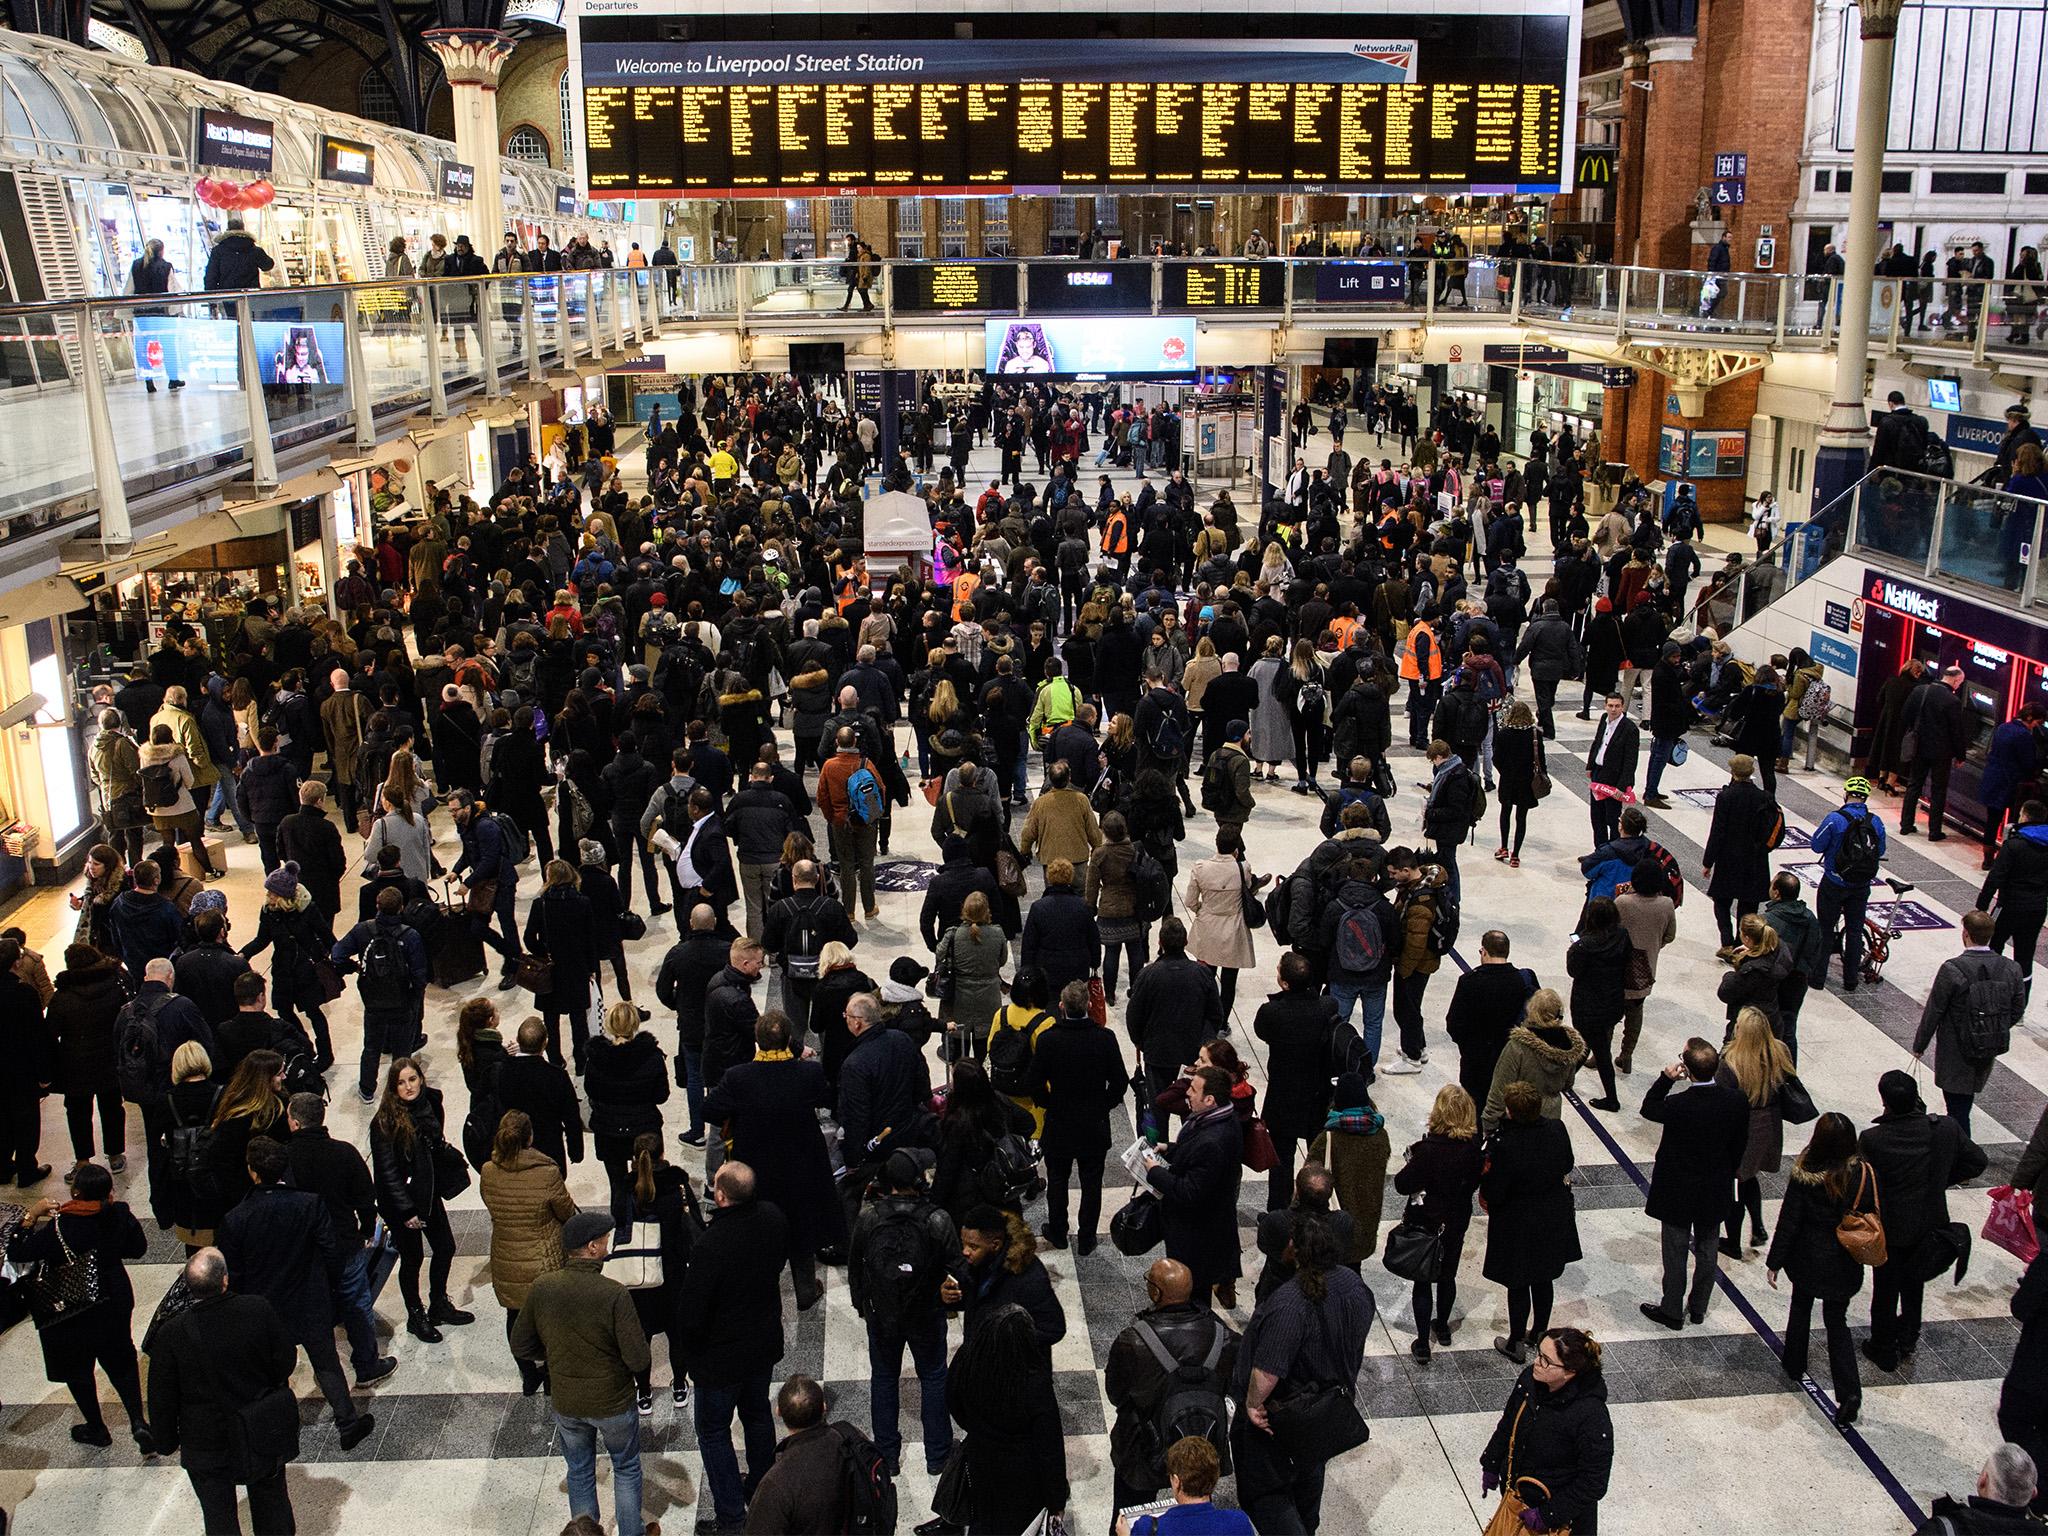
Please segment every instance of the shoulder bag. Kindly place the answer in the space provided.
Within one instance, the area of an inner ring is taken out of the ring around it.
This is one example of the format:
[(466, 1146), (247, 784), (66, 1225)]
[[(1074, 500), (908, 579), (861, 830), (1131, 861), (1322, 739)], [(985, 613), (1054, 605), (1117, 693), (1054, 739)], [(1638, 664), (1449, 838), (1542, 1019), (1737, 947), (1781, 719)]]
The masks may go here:
[(1806, 1124), (1818, 1118), (1819, 1111), (1810, 1093), (1795, 1073), (1787, 1076), (1780, 1085), (1778, 1093), (1778, 1107), (1781, 1118), (1787, 1124)]
[(625, 1235), (607, 1255), (602, 1269), (606, 1276), (617, 1281), (630, 1291), (658, 1289), (665, 1283), (659, 1221), (635, 1218)]
[(458, 1147), (441, 1138), (436, 1140), (431, 1152), (434, 1173), (435, 1197), (445, 1203), (458, 1197), (470, 1187), (471, 1175), (467, 1161)]
[[(237, 1482), (256, 1482), (277, 1472), (281, 1465), (297, 1458), (300, 1451), (300, 1422), (298, 1401), (288, 1378), (249, 1401), (234, 1405), (227, 1422), (234, 1477)], [(214, 1356), (195, 1339), (193, 1352), (213, 1379), (214, 1392), (222, 1404), (235, 1403), (215, 1369)]]
[(1279, 1165), (1279, 1156), (1271, 1133), (1263, 1118), (1255, 1114), (1244, 1120), (1241, 1127), (1242, 1135), (1241, 1162), (1246, 1169), (1255, 1173), (1268, 1173)]
[[(1284, 1396), (1267, 1401), (1268, 1420), (1276, 1445), (1296, 1465), (1322, 1464), (1368, 1442), (1371, 1433), (1356, 1405), (1353, 1381), (1300, 1383)], [(1335, 1355), (1326, 1319), (1327, 1297), (1316, 1309), (1316, 1327), (1327, 1354)]]
[[(1511, 1431), (1500, 1502), (1481, 1536), (1526, 1536), (1527, 1528), (1522, 1517), (1530, 1503), (1519, 1492), (1520, 1487), (1529, 1486), (1540, 1491), (1541, 1497), (1548, 1498), (1551, 1490), (1541, 1480), (1533, 1478), (1514, 1478), (1512, 1471), (1514, 1440), (1527, 1405), (1525, 1396)], [(1569, 1530), (1558, 1530), (1554, 1536), (1569, 1536)]]
[(1236, 861), (1240, 872), (1242, 913), (1247, 930), (1259, 930), (1267, 925), (1267, 912), (1263, 901), (1254, 889), (1241, 854)]
[(38, 1333), (86, 1314), (106, 1300), (105, 1260), (98, 1249), (74, 1252), (62, 1232), (62, 1216), (54, 1216), (51, 1225), (63, 1257), (60, 1261), (39, 1261), (29, 1279), (29, 1306)]
[(1444, 1232), (1421, 1219), (1421, 1199), (1411, 1198), (1401, 1221), (1389, 1231), (1383, 1255), (1383, 1262), (1388, 1271), (1399, 1278), (1415, 1283), (1432, 1283), (1438, 1278), (1443, 1260)]
[(1531, 776), (1531, 792), (1536, 800), (1540, 801), (1552, 793), (1553, 783), (1548, 773), (1542, 735), (1540, 729), (1534, 733), (1535, 747), (1535, 763)]
[[(1836, 1235), (1841, 1246), (1861, 1264), (1870, 1267), (1882, 1265), (1887, 1259), (1886, 1237), (1882, 1221), (1879, 1197), (1871, 1178), (1870, 1168), (1865, 1163), (1856, 1199), (1837, 1224)], [(1868, 1211), (1859, 1210), (1866, 1188), (1870, 1191), (1872, 1209)]]
[[(521, 954), (514, 973), (515, 982), (521, 988), (539, 995), (553, 992), (554, 962), (549, 955), (526, 951)], [(540, 915), (541, 934), (544, 944), (547, 940), (546, 896), (544, 892), (534, 903), (535, 909)]]

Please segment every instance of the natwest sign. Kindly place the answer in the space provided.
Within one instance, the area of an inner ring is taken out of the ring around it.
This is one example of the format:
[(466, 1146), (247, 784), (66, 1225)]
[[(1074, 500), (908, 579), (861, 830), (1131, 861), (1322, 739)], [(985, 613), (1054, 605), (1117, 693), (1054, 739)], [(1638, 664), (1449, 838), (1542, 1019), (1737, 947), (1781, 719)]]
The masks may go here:
[(1928, 623), (1940, 623), (1942, 614), (1942, 598), (1873, 571), (1869, 578), (1866, 598), (1870, 601)]

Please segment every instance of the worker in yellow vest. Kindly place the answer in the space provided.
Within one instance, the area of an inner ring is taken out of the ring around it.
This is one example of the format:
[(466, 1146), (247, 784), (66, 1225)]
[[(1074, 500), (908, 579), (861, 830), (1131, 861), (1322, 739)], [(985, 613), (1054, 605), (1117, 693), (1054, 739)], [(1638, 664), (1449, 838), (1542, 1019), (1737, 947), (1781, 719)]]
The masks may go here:
[(1442, 651), (1432, 624), (1425, 618), (1418, 618), (1411, 625), (1401, 650), (1399, 674), (1409, 685), (1407, 708), (1411, 746), (1420, 751), (1427, 750), (1429, 726), (1441, 693), (1443, 670)]

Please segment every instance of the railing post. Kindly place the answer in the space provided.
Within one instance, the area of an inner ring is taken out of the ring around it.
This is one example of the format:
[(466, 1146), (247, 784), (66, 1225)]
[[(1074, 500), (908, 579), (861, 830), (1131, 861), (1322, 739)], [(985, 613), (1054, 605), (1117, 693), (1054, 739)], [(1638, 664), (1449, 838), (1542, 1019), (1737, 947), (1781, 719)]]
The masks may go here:
[(1661, 268), (1657, 274), (1657, 285), (1655, 305), (1655, 323), (1661, 327), (1666, 314), (1666, 292), (1667, 274)]
[(598, 272), (593, 269), (586, 269), (583, 273), (585, 301), (585, 327), (588, 361), (595, 362), (601, 357), (604, 349), (604, 337), (600, 325), (600, 306)]
[(1886, 349), (1886, 355), (1894, 356), (1898, 355), (1901, 324), (1901, 315), (1904, 308), (1907, 285), (1902, 282), (1888, 285), (1892, 292)]
[(1425, 328), (1433, 325), (1435, 309), (1436, 275), (1437, 261), (1431, 258), (1424, 263), (1424, 279), (1425, 283), (1424, 306)]
[(1819, 318), (1819, 337), (1824, 351), (1835, 334), (1837, 310), (1844, 282), (1842, 278), (1830, 276), (1825, 281), (1822, 298), (1822, 309)]
[(253, 483), (260, 489), (268, 490), (279, 484), (274, 445), (271, 437), (261, 372), (254, 336), (249, 297), (245, 295), (235, 301), (241, 377), (244, 385), (251, 434), (250, 461)]
[(1519, 322), (1521, 315), (1523, 296), (1523, 280), (1527, 263), (1519, 260), (1515, 262), (1511, 282), (1511, 317)]
[(1736, 309), (1733, 319), (1738, 328), (1743, 326), (1747, 320), (1745, 316), (1747, 284), (1740, 281), (1738, 275), (1732, 272), (1728, 274), (1729, 281), (1736, 287)]
[[(520, 279), (523, 284), (521, 310), (522, 348), (529, 382), (540, 383), (545, 379), (545, 369), (541, 357), (535, 308), (535, 285), (538, 279)], [(558, 323), (565, 313), (565, 303), (558, 301)], [(565, 291), (558, 282), (558, 298), (565, 301)]]
[(483, 376), (484, 394), (486, 398), (499, 398), (505, 393), (500, 376), (495, 331), (487, 317), (485, 305), (487, 299), (495, 300), (495, 285), (480, 281), (473, 285), (475, 300), (476, 330), (479, 343), (479, 361)]
[(1017, 284), (1018, 313), (1021, 317), (1029, 315), (1029, 262), (1020, 259), (1017, 263)]
[(2021, 595), (2022, 606), (2030, 608), (2034, 605), (2037, 594), (2037, 577), (2043, 532), (2043, 509), (2037, 506), (2034, 521), (2033, 538), (2028, 548)]
[(343, 290), (344, 347), (346, 352), (347, 384), (350, 395), (355, 447), (358, 452), (368, 452), (376, 446), (373, 401), (363, 340), (360, 312), (355, 293)]
[(1937, 574), (1949, 487), (1948, 482), (1939, 482), (1934, 520), (1930, 532), (1929, 545), (1923, 567), (1923, 575), (1931, 579)]
[(893, 280), (896, 263), (892, 261), (883, 265), (882, 302), (881, 310), (885, 330), (893, 330)]
[(1161, 311), (1163, 288), (1163, 258), (1155, 255), (1148, 263), (1150, 278), (1150, 313), (1156, 317)]
[(734, 299), (734, 311), (736, 328), (741, 335), (747, 334), (748, 307), (746, 286), (741, 269), (736, 266), (731, 268)]
[[(1973, 361), (1976, 366), (1983, 367), (1985, 360), (1987, 342), (1992, 324), (1992, 284), (1985, 280), (1972, 280), (1972, 285), (1980, 293), (1980, 302), (1976, 311), (1972, 351)], [(1968, 290), (1966, 290), (1966, 314), (1968, 307)]]
[(1627, 334), (1626, 318), (1628, 297), (1630, 286), (1630, 274), (1628, 269), (1621, 269), (1616, 275), (1618, 279), (1618, 290), (1616, 300), (1615, 334), (1617, 341), (1625, 341)]
[(427, 379), (430, 418), (436, 421), (445, 420), (448, 414), (446, 390), (440, 364), (440, 348), (437, 324), (432, 311), (433, 291), (423, 283), (419, 289), (421, 304), (419, 318), (422, 328), (424, 369)]
[(1778, 296), (1773, 344), (1782, 347), (1785, 339), (1790, 294), (1792, 290), (1792, 280), (1788, 277), (1780, 277), (1777, 281), (1777, 292)]
[(1294, 311), (1294, 297), (1295, 273), (1300, 270), (1311, 270), (1319, 272), (1320, 266), (1306, 262), (1298, 264), (1290, 258), (1286, 265), (1286, 277), (1283, 284), (1282, 305), (1282, 315), (1283, 325), (1291, 327)]
[(623, 354), (628, 349), (628, 331), (623, 300), (625, 286), (632, 281), (631, 269), (617, 269), (609, 275), (605, 285), (608, 291), (607, 307), (616, 350)]
[(99, 504), (100, 540), (105, 545), (127, 545), (133, 543), (133, 532), (114, 435), (96, 331), (90, 306), (81, 304), (74, 312), (77, 329), (80, 381), (86, 408), (90, 451)]

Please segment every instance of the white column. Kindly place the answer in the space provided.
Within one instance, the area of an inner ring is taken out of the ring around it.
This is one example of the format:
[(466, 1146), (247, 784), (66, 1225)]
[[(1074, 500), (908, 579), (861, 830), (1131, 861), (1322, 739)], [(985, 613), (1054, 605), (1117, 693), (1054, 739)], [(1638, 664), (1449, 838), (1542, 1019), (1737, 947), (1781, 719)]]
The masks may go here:
[(473, 249), (488, 263), (503, 241), (504, 221), (500, 183), (499, 129), (496, 97), (499, 77), (515, 46), (514, 38), (490, 28), (443, 28), (427, 30), (421, 38), (433, 51), (450, 83), (458, 160), (475, 168), (475, 195), (470, 207), (470, 236)]

